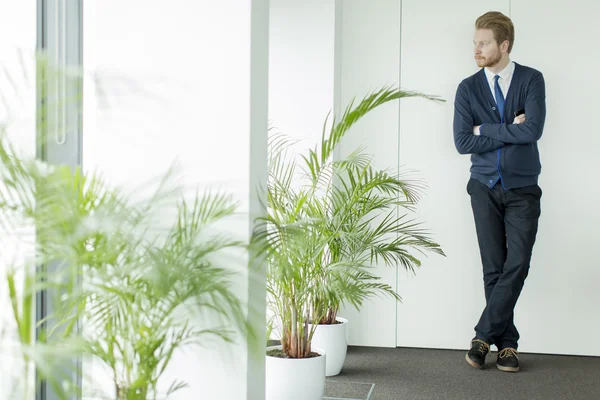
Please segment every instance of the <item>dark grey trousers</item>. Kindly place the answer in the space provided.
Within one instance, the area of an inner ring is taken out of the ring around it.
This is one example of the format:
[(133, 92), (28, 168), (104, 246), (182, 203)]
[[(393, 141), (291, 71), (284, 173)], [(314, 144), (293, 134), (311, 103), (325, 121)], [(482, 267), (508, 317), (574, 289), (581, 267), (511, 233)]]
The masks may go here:
[(543, 192), (538, 185), (508, 190), (504, 190), (499, 182), (491, 189), (474, 179), (470, 179), (467, 188), (471, 201), (483, 268), (483, 276), (486, 304), (479, 321), (475, 328), (476, 337), (502, 349), (507, 347), (518, 348), (519, 333), (514, 324), (514, 309), (529, 271), (532, 252), (538, 228), (538, 220), (541, 212), (540, 201)]

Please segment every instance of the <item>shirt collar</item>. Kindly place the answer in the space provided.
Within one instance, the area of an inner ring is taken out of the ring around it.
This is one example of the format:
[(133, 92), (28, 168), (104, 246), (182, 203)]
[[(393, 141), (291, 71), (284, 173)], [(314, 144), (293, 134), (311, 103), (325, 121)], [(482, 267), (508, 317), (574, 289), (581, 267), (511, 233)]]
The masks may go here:
[[(500, 72), (498, 74), (502, 79), (503, 80), (507, 80), (512, 74), (514, 72), (515, 66), (513, 61), (509, 61), (508, 65)], [(487, 80), (491, 82), (494, 78), (496, 74), (492, 72), (486, 67), (484, 69), (486, 76)]]

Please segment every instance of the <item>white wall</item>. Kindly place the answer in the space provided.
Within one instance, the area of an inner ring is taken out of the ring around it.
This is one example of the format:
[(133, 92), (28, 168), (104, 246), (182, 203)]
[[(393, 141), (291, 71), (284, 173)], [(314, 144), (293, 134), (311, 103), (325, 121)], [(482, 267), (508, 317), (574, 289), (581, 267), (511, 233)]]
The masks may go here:
[(600, 280), (600, 254), (595, 251), (600, 223), (598, 204), (600, 188), (596, 183), (598, 174), (597, 153), (600, 148), (600, 137), (597, 130), (591, 128), (591, 118), (597, 111), (600, 81), (587, 72), (587, 66), (600, 64), (600, 54), (596, 51), (589, 51), (587, 39), (600, 37), (600, 27), (595, 16), (600, 15), (600, 3), (590, 1), (553, 3), (549, 8), (542, 0), (512, 0), (511, 16), (518, 29), (513, 58), (527, 65), (535, 66), (545, 74), (547, 93), (547, 118), (544, 136), (539, 145), (542, 159), (542, 171), (540, 185), (544, 191), (538, 240), (533, 259), (531, 272), (519, 306), (516, 324), (522, 327), (523, 346), (532, 351), (592, 355), (600, 356), (600, 343), (581, 341), (580, 337), (600, 333), (600, 292), (597, 287)]
[(320, 141), (323, 125), (328, 112), (333, 109), (334, 89), (334, 22), (335, 0), (308, 0), (300, 2), (296, 0), (270, 0), (269, 111), (270, 125), (276, 130), (283, 133), (300, 142), (294, 148), (300, 152), (312, 147)]
[[(266, 168), (267, 88), (266, 73), (268, 2), (263, 0), (194, 1), (174, 0), (169, 2), (141, 0), (129, 1), (106, 0), (84, 8), (85, 69), (102, 75), (110, 93), (121, 93), (109, 97), (108, 109), (94, 93), (95, 88), (90, 80), (86, 81), (85, 99), (83, 164), (85, 169), (101, 171), (108, 180), (134, 191), (144, 187), (145, 182), (163, 174), (174, 161), (179, 161), (182, 183), (193, 190), (196, 186), (228, 190), (240, 202), (242, 215), (227, 228), (246, 240), (250, 229), (248, 210), (256, 211), (251, 184), (265, 178), (263, 164)], [(257, 370), (248, 371), (248, 355), (244, 344), (188, 351), (175, 357), (163, 380), (163, 386), (174, 379), (187, 381), (191, 386), (172, 398), (264, 399), (264, 374), (259, 357), (255, 365)], [(98, 383), (85, 388), (113, 387), (110, 381), (102, 382), (100, 364), (84, 365), (84, 374), (91, 375)], [(243, 280), (239, 285), (240, 299), (245, 302), (249, 283)], [(254, 39), (264, 31), (264, 41)], [(133, 82), (122, 81), (122, 77), (133, 78)], [(245, 269), (242, 259), (236, 268)]]
[[(600, 302), (600, 293), (596, 287), (600, 279), (600, 258), (594, 250), (596, 228), (600, 223), (600, 214), (595, 207), (600, 189), (596, 183), (594, 155), (600, 145), (600, 139), (588, 117), (594, 115), (600, 83), (593, 76), (593, 66), (599, 62), (598, 53), (590, 49), (590, 39), (600, 35), (600, 27), (592, 19), (600, 10), (600, 6), (588, 1), (585, 7), (575, 8), (569, 3), (553, 3), (551, 8), (543, 0), (463, 0), (452, 2), (437, 0), (380, 0), (372, 2), (344, 1), (342, 91), (359, 93), (365, 86), (387, 84), (400, 72), (402, 88), (441, 95), (448, 102), (440, 105), (412, 99), (401, 101), (400, 112), (381, 113), (355, 132), (354, 143), (366, 143), (382, 163), (398, 163), (417, 170), (430, 186), (418, 209), (419, 217), (434, 233), (449, 257), (429, 256), (415, 277), (399, 272), (397, 285), (404, 302), (397, 307), (397, 317), (389, 304), (379, 300), (358, 315), (351, 315), (351, 336), (353, 344), (466, 349), (484, 304), (481, 267), (469, 199), (466, 190), (470, 163), (468, 157), (457, 155), (452, 136), (453, 103), (456, 87), (462, 79), (478, 70), (471, 57), (474, 20), (485, 11), (496, 10), (511, 14), (516, 27), (516, 37), (512, 59), (543, 71), (546, 81), (548, 114), (544, 135), (539, 144), (543, 168), (539, 184), (544, 191), (540, 227), (529, 276), (516, 310), (515, 322), (521, 334), (520, 350), (524, 352), (600, 355), (600, 344), (581, 337), (592, 337), (600, 328), (597, 306)], [(395, 276), (387, 271), (381, 274), (387, 283), (396, 285)], [(365, 35), (378, 38), (367, 45)], [(401, 4), (402, 24), (397, 16)], [(401, 64), (398, 54), (401, 36)]]
[[(294, 0), (270, 0), (269, 65), (269, 122), (272, 129), (271, 134), (283, 133), (295, 142), (288, 157), (293, 158), (305, 153), (320, 142), (324, 122), (329, 112), (333, 110), (334, 94), (334, 44), (335, 0), (309, 0), (301, 2)], [(271, 335), (271, 339), (280, 340), (280, 327), (276, 325)], [(297, 186), (305, 183), (301, 178), (302, 173), (298, 170)], [(273, 317), (272, 312), (267, 310), (269, 319)]]
[[(397, 85), (399, 81), (400, 51), (400, 37), (398, 28), (400, 21), (400, 1), (396, 0), (363, 1), (359, 0), (344, 0), (337, 3), (341, 8), (341, 26), (338, 31), (342, 37), (338, 42), (341, 46), (340, 63), (339, 94), (340, 104), (336, 104), (336, 108), (344, 108), (352, 98), (357, 97), (357, 101), (373, 90), (385, 85)], [(378, 168), (397, 168), (398, 164), (398, 123), (399, 107), (398, 103), (390, 103), (379, 108), (359, 122), (348, 134), (341, 143), (339, 152), (341, 156), (348, 155), (361, 145), (366, 145), (365, 152), (376, 155), (375, 163)], [(339, 315), (349, 319), (349, 343), (353, 345), (367, 345), (393, 347), (396, 342), (396, 307), (394, 299), (377, 297), (365, 303), (360, 315), (354, 308), (344, 308)], [(379, 266), (374, 272), (382, 277), (383, 281), (396, 288), (396, 269)]]
[(402, 87), (440, 95), (448, 101), (443, 105), (404, 101), (401, 106), (400, 127), (400, 149), (399, 156), (401, 163), (417, 169), (429, 187), (419, 206), (419, 218), (428, 225), (448, 257), (429, 257), (415, 277), (404, 273), (399, 274), (398, 288), (406, 301), (398, 306), (398, 346), (445, 348), (464, 348), (474, 335), (473, 329), (484, 306), (482, 274), (469, 198), (465, 189), (469, 174), (470, 158), (458, 155), (454, 147), (452, 127), (454, 94), (459, 81), (478, 71), (472, 57), (472, 38), (475, 18), (490, 9), (508, 13), (509, 0), (463, 0), (459, 2), (421, 1), (404, 0), (403, 4), (402, 27)]

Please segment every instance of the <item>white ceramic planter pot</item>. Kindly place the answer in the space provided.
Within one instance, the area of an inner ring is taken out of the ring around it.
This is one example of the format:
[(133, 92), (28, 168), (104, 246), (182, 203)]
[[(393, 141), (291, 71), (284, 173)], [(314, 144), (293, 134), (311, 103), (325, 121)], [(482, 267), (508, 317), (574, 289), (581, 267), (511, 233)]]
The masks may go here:
[[(322, 355), (318, 357), (302, 359), (288, 359), (266, 356), (266, 395), (265, 400), (322, 400), (324, 394), (325, 378), (326, 356), (324, 350), (312, 347), (312, 351)], [(267, 347), (267, 351), (273, 349), (281, 349), (281, 346)]]
[(323, 349), (327, 355), (326, 360), (326, 377), (338, 375), (341, 371), (346, 357), (348, 344), (348, 332), (347, 330), (348, 320), (343, 318), (335, 318), (341, 324), (325, 325), (318, 325), (313, 336), (311, 345), (317, 348)]

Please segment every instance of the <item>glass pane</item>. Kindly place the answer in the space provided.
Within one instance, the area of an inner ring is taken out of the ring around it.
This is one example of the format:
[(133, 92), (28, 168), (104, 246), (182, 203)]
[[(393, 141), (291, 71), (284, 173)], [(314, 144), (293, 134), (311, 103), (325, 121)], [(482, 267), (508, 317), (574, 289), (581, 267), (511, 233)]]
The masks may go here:
[[(142, 200), (174, 163), (176, 176), (167, 182), (167, 187), (180, 186), (188, 194), (215, 188), (231, 193), (240, 203), (240, 212), (247, 210), (249, 196), (250, 46), (250, 2), (246, 0), (211, 1), (103, 0), (84, 7), (84, 67), (86, 71), (84, 86), (83, 167), (86, 172), (100, 172), (109, 183), (123, 188), (126, 193)], [(223, 348), (219, 340), (207, 336), (210, 349), (189, 348), (184, 353), (176, 353), (158, 383), (162, 395), (174, 381), (186, 381), (190, 386), (177, 392), (169, 399), (213, 398), (236, 399), (246, 397), (245, 350), (235, 347)], [(88, 394), (101, 392), (114, 397), (113, 375), (100, 360), (84, 361), (84, 392)], [(230, 226), (222, 227), (225, 234), (233, 232), (247, 236), (249, 229), (246, 217), (239, 213)], [(158, 227), (168, 223), (172, 208), (164, 207), (155, 222)], [(243, 285), (235, 294), (247, 293)]]
[[(19, 156), (29, 158), (35, 157), (35, 106), (36, 92), (35, 79), (36, 75), (35, 66), (36, 27), (37, 21), (36, 8), (37, 0), (0, 0), (0, 74), (0, 134), (3, 138), (3, 149), (8, 144), (12, 145)], [(9, 182), (10, 178), (6, 175), (7, 164), (0, 162), (0, 400), (25, 399), (33, 399), (33, 375), (31, 369), (27, 370), (26, 366), (19, 354), (19, 345), (16, 320), (12, 311), (11, 302), (8, 288), (8, 273), (14, 270), (15, 299), (20, 303), (23, 299), (24, 275), (26, 271), (35, 271), (35, 265), (30, 262), (35, 248), (35, 240), (33, 225), (15, 217), (15, 213), (9, 211), (9, 207), (19, 206), (21, 200), (17, 194), (18, 188), (11, 188)], [(24, 321), (32, 332), (33, 322), (24, 317)]]

